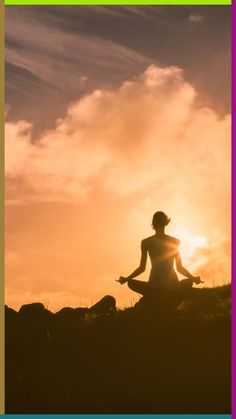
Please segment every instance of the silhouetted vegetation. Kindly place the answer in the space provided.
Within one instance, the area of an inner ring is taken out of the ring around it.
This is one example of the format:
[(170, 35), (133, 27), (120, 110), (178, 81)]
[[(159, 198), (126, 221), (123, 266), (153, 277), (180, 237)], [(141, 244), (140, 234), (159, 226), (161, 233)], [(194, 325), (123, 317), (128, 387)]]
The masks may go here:
[(230, 413), (230, 285), (208, 289), (192, 289), (186, 299), (177, 306), (171, 306), (164, 300), (157, 302), (143, 299), (134, 307), (118, 311), (115, 306), (115, 298), (108, 296), (91, 308), (64, 308), (55, 314), (47, 310), (39, 303), (22, 306), (18, 313), (6, 306), (6, 413), (206, 413)]

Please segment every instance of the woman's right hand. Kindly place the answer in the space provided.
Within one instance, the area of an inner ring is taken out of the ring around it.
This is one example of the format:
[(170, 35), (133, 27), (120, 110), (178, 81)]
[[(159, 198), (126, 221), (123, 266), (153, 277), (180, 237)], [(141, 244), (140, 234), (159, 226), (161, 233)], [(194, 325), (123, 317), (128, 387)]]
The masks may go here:
[(122, 276), (120, 276), (119, 280), (115, 280), (118, 282), (123, 285), (124, 284), (128, 281), (128, 279)]

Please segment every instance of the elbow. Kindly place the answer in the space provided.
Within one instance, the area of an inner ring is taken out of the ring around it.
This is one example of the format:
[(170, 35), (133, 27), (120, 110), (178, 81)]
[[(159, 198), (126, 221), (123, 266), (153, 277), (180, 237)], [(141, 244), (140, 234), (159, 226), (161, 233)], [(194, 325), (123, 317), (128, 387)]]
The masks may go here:
[(177, 270), (179, 273), (183, 273), (183, 266), (181, 265), (177, 265)]

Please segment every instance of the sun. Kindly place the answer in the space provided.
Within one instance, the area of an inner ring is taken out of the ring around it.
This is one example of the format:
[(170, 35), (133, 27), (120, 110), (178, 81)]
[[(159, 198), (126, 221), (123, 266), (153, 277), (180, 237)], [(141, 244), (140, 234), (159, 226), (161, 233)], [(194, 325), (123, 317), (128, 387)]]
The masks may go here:
[(207, 238), (203, 236), (195, 235), (191, 235), (190, 233), (183, 231), (177, 231), (175, 235), (180, 241), (180, 252), (182, 257), (184, 261), (188, 262), (188, 261), (192, 256), (194, 254), (195, 250), (206, 245), (207, 243)]

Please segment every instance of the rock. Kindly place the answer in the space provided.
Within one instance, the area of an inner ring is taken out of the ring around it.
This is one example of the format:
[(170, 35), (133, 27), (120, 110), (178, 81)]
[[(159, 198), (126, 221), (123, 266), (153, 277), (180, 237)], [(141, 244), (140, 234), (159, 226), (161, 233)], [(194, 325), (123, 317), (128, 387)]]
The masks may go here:
[(19, 316), (20, 314), (21, 318), (39, 317), (44, 316), (46, 311), (47, 311), (42, 303), (30, 303), (32, 304), (28, 304), (22, 305), (19, 311)]
[(15, 310), (11, 308), (6, 305), (5, 306), (5, 319), (6, 323), (8, 321), (12, 321), (17, 320), (18, 316), (17, 310), (16, 312)]
[(116, 310), (116, 301), (114, 297), (109, 295), (105, 296), (88, 310), (90, 311), (88, 312), (93, 313), (98, 315), (101, 314), (107, 314), (112, 312)]
[(56, 313), (55, 312), (55, 316), (57, 319), (70, 320), (75, 320), (83, 318), (84, 316), (89, 310), (88, 308), (78, 308), (64, 307)]

